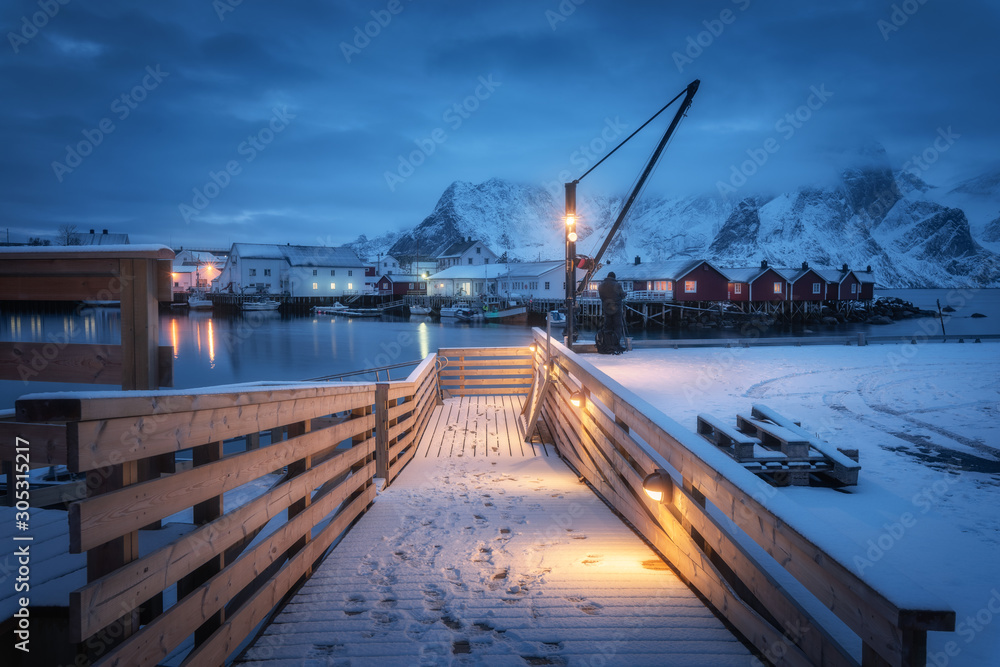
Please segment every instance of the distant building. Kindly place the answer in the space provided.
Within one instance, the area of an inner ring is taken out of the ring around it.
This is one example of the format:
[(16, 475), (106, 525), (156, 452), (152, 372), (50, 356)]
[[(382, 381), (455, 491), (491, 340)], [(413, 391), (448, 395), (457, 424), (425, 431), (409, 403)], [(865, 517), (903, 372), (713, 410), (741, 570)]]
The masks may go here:
[(478, 265), (456, 265), (438, 272), (430, 276), (427, 291), (429, 296), (462, 297), (479, 297), (486, 294), (497, 294), (497, 284), (499, 276), (507, 271), (503, 265), (491, 264), (480, 264)]
[[(556, 300), (566, 298), (566, 281), (565, 262), (561, 260), (510, 263), (501, 265), (505, 270), (499, 277), (499, 289), (501, 295), (517, 295), (524, 299), (537, 299)], [(582, 279), (586, 272), (581, 269), (576, 269), (576, 281)]]
[(362, 293), (366, 282), (366, 269), (364, 264), (350, 247), (303, 246), (235, 243), (217, 281), (218, 290), (223, 292), (285, 294), (295, 297), (320, 296), (346, 296)]
[(403, 296), (408, 295), (425, 296), (428, 292), (427, 288), (428, 280), (418, 275), (413, 275), (396, 273), (396, 274), (386, 274), (380, 277), (376, 286), (376, 293), (382, 295)]
[(130, 243), (128, 234), (118, 233), (109, 233), (108, 229), (103, 229), (100, 234), (96, 233), (94, 229), (90, 229), (88, 233), (73, 233), (69, 238), (70, 242), (69, 245), (82, 245), (86, 246), (97, 245), (121, 245)]
[(173, 278), (172, 283), (174, 292), (181, 292), (196, 289), (208, 290), (212, 284), (218, 277), (225, 262), (225, 259), (212, 253), (203, 251), (184, 250), (177, 253), (174, 258), (172, 270)]
[(469, 236), (466, 240), (454, 243), (437, 256), (437, 270), (441, 271), (456, 266), (478, 266), (496, 263), (496, 256), (486, 244), (474, 240)]

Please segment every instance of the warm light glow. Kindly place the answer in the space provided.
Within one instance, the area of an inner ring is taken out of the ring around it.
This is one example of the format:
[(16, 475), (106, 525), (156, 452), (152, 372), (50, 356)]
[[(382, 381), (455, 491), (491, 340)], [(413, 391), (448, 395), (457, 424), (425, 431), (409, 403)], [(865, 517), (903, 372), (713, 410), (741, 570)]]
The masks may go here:
[(576, 232), (569, 232), (568, 236), (567, 237), (570, 242), (576, 242), (578, 238), (578, 236)]
[(662, 469), (657, 469), (643, 480), (643, 488), (646, 494), (653, 500), (657, 502), (663, 502), (665, 498), (669, 500), (672, 496), (673, 490), (673, 481), (667, 472)]
[(576, 222), (576, 216), (571, 214), (570, 215), (566, 215), (566, 222), (567, 226), (571, 226), (575, 224)]
[(529, 350), (532, 354), (533, 353), (536, 351), (536, 345), (533, 343), (529, 345)]
[(208, 319), (208, 341), (209, 347), (210, 367), (214, 368), (215, 364), (214, 343), (214, 331), (212, 319)]
[(583, 395), (578, 391), (572, 393), (570, 399), (570, 403), (575, 407), (580, 407), (583, 402)]
[(178, 344), (178, 324), (176, 318), (171, 318), (171, 343), (173, 348), (174, 354), (174, 359), (178, 358), (179, 345)]

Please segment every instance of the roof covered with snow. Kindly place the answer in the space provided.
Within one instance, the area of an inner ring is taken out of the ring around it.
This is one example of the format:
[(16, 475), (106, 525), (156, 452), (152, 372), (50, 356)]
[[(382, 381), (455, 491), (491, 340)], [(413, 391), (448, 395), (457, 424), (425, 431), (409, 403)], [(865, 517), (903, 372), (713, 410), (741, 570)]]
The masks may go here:
[(287, 245), (235, 243), (232, 249), (232, 255), (245, 259), (265, 259), (284, 260), (292, 267), (364, 267), (363, 263), (354, 251), (349, 247), (344, 246), (338, 247)]
[(648, 262), (637, 264), (608, 264), (596, 271), (592, 280), (603, 280), (611, 272), (615, 272), (617, 280), (672, 280), (687, 273), (696, 266), (705, 260), (686, 258), (672, 260)]
[(479, 242), (471, 239), (453, 243), (437, 257), (442, 258), (447, 257), (460, 256)]
[(432, 280), (455, 279), (495, 279), (506, 272), (506, 266), (499, 264), (486, 264), (484, 265), (459, 265), (450, 267), (434, 274), (429, 278)]
[(522, 262), (506, 264), (501, 265), (506, 269), (505, 274), (512, 276), (540, 276), (553, 270), (560, 269), (564, 266), (564, 261), (560, 260), (553, 261), (531, 262)]

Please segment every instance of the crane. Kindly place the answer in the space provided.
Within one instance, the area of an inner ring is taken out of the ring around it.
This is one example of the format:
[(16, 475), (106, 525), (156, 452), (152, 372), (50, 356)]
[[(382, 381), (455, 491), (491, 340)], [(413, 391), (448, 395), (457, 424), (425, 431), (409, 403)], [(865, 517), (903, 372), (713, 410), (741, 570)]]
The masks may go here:
[[(674, 133), (681, 119), (685, 116), (700, 85), (700, 80), (696, 79), (641, 126), (576, 180), (565, 184), (566, 208), (566, 299), (567, 305), (566, 346), (572, 349), (575, 325), (575, 310), (577, 297), (585, 288), (626, 217), (656, 164), (666, 145)], [(584, 178), (675, 102), (684, 97), (675, 115), (642, 172), (598, 251), (590, 262), (584, 277), (579, 283), (575, 280), (576, 258), (576, 186)]]

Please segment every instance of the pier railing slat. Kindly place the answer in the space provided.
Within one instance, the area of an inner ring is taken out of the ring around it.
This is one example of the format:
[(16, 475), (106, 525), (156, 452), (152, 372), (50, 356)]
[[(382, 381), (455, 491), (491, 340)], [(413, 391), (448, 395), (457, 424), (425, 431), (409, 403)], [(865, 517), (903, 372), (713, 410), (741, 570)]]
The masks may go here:
[[(549, 341), (552, 389), (544, 393), (541, 412), (560, 452), (595, 488), (652, 543), (769, 659), (777, 657), (791, 664), (843, 665), (857, 662), (814, 618), (771, 577), (768, 570), (780, 565), (855, 632), (863, 644), (862, 664), (923, 665), (926, 660), (926, 630), (955, 631), (955, 612), (929, 594), (919, 609), (905, 608), (871, 586), (771, 511), (766, 504), (731, 479), (745, 473), (738, 465), (715, 467), (697, 455), (696, 436), (680, 429), (671, 432), (668, 419), (656, 419), (656, 410), (556, 341)], [(676, 480), (673, 498), (662, 504), (650, 500), (642, 490), (642, 479), (657, 468), (671, 468)], [(740, 546), (740, 542), (705, 509), (709, 504), (733, 521), (736, 527), (760, 545), (775, 561), (766, 564)], [(572, 391), (579, 391), (587, 397), (582, 408), (569, 404)], [(534, 335), (539, 348), (546, 347), (545, 333), (536, 329)]]

